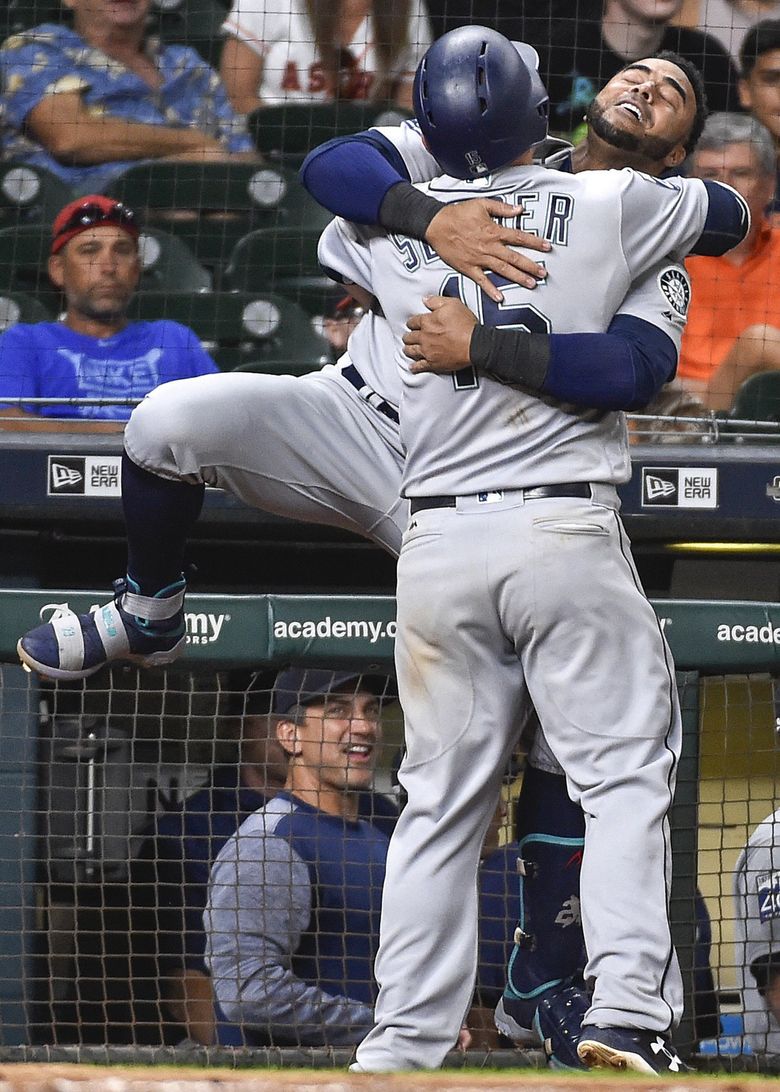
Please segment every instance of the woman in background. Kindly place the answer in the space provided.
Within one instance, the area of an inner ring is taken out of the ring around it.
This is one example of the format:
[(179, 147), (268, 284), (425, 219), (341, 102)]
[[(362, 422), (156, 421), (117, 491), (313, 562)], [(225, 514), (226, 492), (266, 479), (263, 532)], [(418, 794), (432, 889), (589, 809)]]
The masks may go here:
[(340, 0), (235, 0), (222, 30), (228, 36), (221, 57), (221, 74), (234, 108), (245, 114), (264, 106), (293, 102), (328, 102), (338, 99), (393, 100), (398, 106), (411, 109), (411, 87), (416, 66), (432, 40), (425, 0)]

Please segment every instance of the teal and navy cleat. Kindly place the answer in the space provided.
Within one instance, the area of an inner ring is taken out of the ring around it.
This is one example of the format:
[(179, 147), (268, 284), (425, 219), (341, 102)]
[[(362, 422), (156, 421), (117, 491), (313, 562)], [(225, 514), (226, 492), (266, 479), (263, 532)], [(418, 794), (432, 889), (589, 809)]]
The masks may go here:
[(183, 578), (151, 597), (141, 596), (134, 582), (128, 578), (114, 582), (115, 595), (112, 601), (85, 614), (77, 614), (67, 608), (56, 610), (50, 621), (31, 630), (18, 641), (17, 650), (23, 665), (52, 680), (73, 681), (86, 678), (113, 661), (126, 661), (148, 668), (173, 663), (183, 652), (186, 645), (184, 612), (183, 608), (186, 584)]

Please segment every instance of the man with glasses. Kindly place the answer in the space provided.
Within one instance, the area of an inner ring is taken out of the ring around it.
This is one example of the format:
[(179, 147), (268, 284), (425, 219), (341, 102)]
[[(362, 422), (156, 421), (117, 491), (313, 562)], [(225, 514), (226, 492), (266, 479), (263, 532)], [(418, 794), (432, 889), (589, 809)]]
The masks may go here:
[[(126, 315), (140, 278), (139, 229), (132, 209), (102, 195), (89, 195), (64, 206), (53, 222), (48, 275), (65, 296), (65, 310), (58, 321), (15, 325), (0, 337), (0, 417), (26, 418), (33, 416), (124, 421), (129, 418), (134, 400), (139, 400), (153, 388), (171, 380), (212, 373), (218, 370), (193, 331), (173, 321), (131, 322)], [(27, 402), (28, 398), (57, 400), (47, 404)]]

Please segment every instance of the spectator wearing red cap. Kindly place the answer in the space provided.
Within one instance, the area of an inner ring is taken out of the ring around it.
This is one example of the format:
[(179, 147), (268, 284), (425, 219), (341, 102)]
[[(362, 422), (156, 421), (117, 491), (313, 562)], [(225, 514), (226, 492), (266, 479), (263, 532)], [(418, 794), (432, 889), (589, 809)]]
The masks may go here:
[[(102, 195), (90, 195), (66, 205), (54, 220), (48, 270), (51, 280), (64, 293), (66, 308), (59, 321), (15, 325), (0, 337), (0, 414), (6, 419), (32, 416), (126, 421), (133, 406), (127, 400), (138, 400), (162, 382), (218, 371), (215, 364), (202, 348), (193, 331), (173, 321), (130, 322), (126, 314), (141, 275), (138, 245), (139, 229), (132, 209)], [(55, 399), (48, 405), (26, 399)]]
[(331, 358), (334, 363), (345, 351), (349, 338), (365, 312), (364, 307), (351, 295), (338, 294), (329, 302), (322, 319), (323, 333), (329, 344)]
[(151, 0), (65, 0), (73, 25), (45, 23), (7, 39), (0, 49), (0, 98), (4, 106), (0, 132), (0, 151), (4, 156), (50, 169), (80, 193), (103, 190), (111, 179), (140, 160), (160, 158), (223, 159), (239, 154), (255, 156), (243, 118), (233, 110), (218, 75), (193, 49), (182, 45), (164, 45), (144, 33)]

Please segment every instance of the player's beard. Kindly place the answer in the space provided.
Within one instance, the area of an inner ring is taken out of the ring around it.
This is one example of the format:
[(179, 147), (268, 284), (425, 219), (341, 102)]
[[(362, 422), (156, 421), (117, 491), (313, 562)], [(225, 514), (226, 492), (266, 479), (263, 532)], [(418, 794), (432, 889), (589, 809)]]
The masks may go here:
[[(645, 163), (661, 164), (677, 145), (677, 141), (665, 140), (659, 137), (645, 134), (635, 134), (618, 127), (606, 119), (606, 107), (601, 106), (597, 98), (590, 103), (586, 115), (587, 126), (603, 141), (613, 147), (636, 157)], [(632, 165), (624, 162), (624, 166)]]

